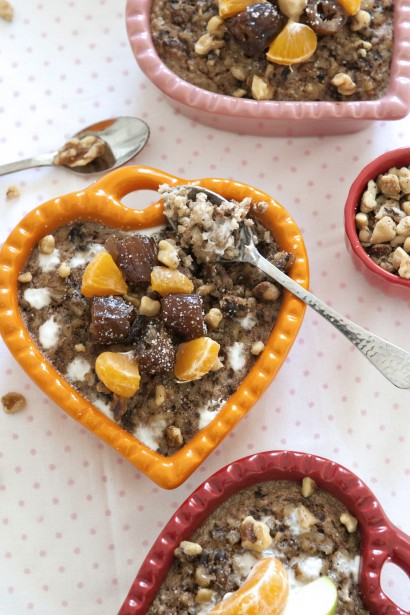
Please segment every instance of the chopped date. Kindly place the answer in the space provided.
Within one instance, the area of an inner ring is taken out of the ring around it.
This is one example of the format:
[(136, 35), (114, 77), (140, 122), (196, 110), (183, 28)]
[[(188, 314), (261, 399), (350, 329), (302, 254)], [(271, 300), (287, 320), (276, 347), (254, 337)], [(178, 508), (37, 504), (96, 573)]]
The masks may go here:
[(131, 324), (136, 315), (133, 306), (118, 298), (109, 296), (111, 297), (93, 297), (91, 304), (91, 314), (90, 335), (93, 342), (105, 344), (114, 344), (125, 340), (129, 336)]
[(158, 263), (157, 259), (158, 249), (154, 238), (141, 235), (134, 235), (120, 239), (114, 236), (110, 237), (106, 243), (106, 247), (116, 264), (122, 272), (126, 281), (129, 285), (138, 287), (142, 285), (146, 285), (150, 283), (150, 277), (152, 269)]

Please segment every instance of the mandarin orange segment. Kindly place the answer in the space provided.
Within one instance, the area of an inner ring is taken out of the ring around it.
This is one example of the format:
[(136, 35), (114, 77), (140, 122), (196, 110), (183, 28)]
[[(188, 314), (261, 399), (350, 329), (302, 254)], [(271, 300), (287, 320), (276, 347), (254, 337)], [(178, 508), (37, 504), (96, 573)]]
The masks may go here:
[(107, 252), (103, 251), (98, 253), (95, 257), (87, 266), (83, 274), (81, 292), (85, 297), (99, 296), (122, 295), (127, 293), (127, 285), (120, 270), (115, 263), (111, 255)]
[(192, 281), (182, 273), (177, 270), (169, 269), (167, 267), (159, 266), (154, 266), (151, 273), (151, 286), (154, 291), (158, 292), (162, 297), (174, 293), (191, 293), (194, 289)]
[(317, 46), (317, 37), (314, 31), (308, 26), (304, 24), (289, 20), (284, 28), (274, 40), (270, 46), (266, 55), (267, 60), (271, 62), (283, 65), (290, 65), (300, 63), (309, 59), (315, 51)]
[(175, 368), (175, 375), (178, 380), (185, 381), (192, 381), (200, 378), (210, 371), (215, 362), (218, 357), (220, 346), (217, 342), (208, 337), (200, 337), (193, 340), (180, 344), (176, 353)]
[(343, 7), (348, 15), (355, 15), (360, 9), (361, 4), (361, 0), (338, 0), (339, 4)]
[(248, 7), (258, 3), (261, 0), (219, 0), (219, 16), (225, 19), (232, 17), (240, 12), (245, 11)]
[(282, 611), (287, 601), (289, 592), (289, 586), (288, 575), (282, 563), (276, 557), (265, 557), (257, 562), (241, 587), (236, 591), (231, 594), (215, 607), (209, 611), (208, 615), (279, 615)]
[(95, 365), (96, 372), (98, 377), (110, 391), (120, 396), (128, 398), (135, 394), (140, 385), (140, 376), (137, 363), (125, 354), (112, 352), (103, 352), (97, 357)]

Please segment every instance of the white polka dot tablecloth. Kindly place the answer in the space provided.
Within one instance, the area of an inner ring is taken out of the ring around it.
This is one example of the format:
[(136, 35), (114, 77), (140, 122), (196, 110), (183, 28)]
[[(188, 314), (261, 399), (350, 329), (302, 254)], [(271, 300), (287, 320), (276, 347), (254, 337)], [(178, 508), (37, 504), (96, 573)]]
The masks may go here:
[[(377, 496), (392, 522), (410, 534), (410, 391), (399, 390), (385, 380), (345, 338), (308, 307), (299, 336), (278, 376), (247, 416), (185, 484), (172, 491), (162, 490), (64, 413), (31, 382), (1, 340), (0, 345), (0, 396), (15, 390), (27, 397), (26, 409), (11, 416), (0, 410), (0, 613), (5, 615), (38, 614), (107, 615), (117, 612), (150, 546), (180, 502), (210, 474), (237, 458), (263, 450), (282, 449), (305, 451), (333, 459), (358, 474)], [(344, 243), (343, 209), (348, 189), (361, 168), (382, 152), (409, 144), (410, 118), (390, 123), (376, 123), (361, 133), (334, 137), (293, 139), (261, 138), (212, 130), (175, 113), (163, 96), (138, 69), (128, 42), (125, 24), (125, 3), (116, 0), (64, 1), (13, 0), (14, 18), (10, 23), (0, 19), (0, 164), (57, 149), (68, 136), (95, 121), (122, 115), (140, 116), (152, 128), (149, 143), (132, 163), (156, 167), (188, 179), (211, 176), (236, 178), (273, 195), (286, 207), (303, 232), (309, 256), (312, 291), (343, 314), (385, 338), (410, 350), (410, 301), (387, 297), (368, 285), (353, 265)], [(1, 243), (25, 213), (50, 198), (84, 188), (91, 181), (61, 169), (41, 168), (0, 177)], [(403, 572), (388, 565), (383, 572), (383, 589), (403, 607), (410, 609), (410, 588)], [(133, 207), (145, 207), (147, 196), (128, 195), (124, 202)], [(5, 199), (9, 185), (16, 184), (21, 196)]]

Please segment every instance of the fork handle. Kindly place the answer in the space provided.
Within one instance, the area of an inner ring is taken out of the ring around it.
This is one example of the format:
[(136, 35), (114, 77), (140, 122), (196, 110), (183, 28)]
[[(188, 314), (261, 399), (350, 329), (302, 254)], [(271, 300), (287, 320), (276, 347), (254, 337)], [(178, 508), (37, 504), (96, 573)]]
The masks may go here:
[(410, 353), (369, 332), (340, 314), (305, 289), (259, 254), (257, 250), (253, 250), (248, 248), (249, 263), (251, 262), (289, 291), (310, 306), (319, 314), (339, 330), (382, 374), (398, 388), (410, 388)]

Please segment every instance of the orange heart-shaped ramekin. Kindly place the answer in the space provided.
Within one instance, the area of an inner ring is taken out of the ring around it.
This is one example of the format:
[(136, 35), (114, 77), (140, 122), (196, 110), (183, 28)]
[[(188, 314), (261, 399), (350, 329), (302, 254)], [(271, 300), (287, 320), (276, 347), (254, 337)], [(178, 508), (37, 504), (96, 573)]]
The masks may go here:
[(179, 486), (213, 450), (254, 404), (275, 376), (285, 359), (295, 339), (303, 319), (305, 304), (285, 291), (277, 320), (263, 352), (240, 386), (228, 400), (213, 420), (172, 456), (165, 457), (148, 448), (81, 396), (47, 361), (27, 330), (20, 315), (17, 296), (18, 276), (33, 249), (43, 236), (64, 225), (77, 220), (98, 221), (114, 228), (133, 230), (157, 226), (166, 223), (161, 200), (140, 211), (124, 206), (119, 200), (129, 193), (140, 190), (156, 190), (163, 184), (173, 185), (186, 183), (197, 184), (221, 194), (228, 199), (240, 200), (249, 196), (256, 202), (264, 201), (268, 203), (267, 212), (257, 215), (261, 222), (270, 230), (282, 249), (291, 252), (296, 258), (289, 275), (307, 289), (309, 274), (307, 256), (300, 231), (285, 209), (272, 197), (248, 185), (225, 179), (213, 179), (185, 180), (149, 167), (134, 166), (116, 170), (99, 180), (87, 189), (48, 201), (27, 214), (9, 235), (0, 253), (0, 333), (17, 361), (40, 388), (68, 414), (127, 459), (160, 486), (169, 489)]

